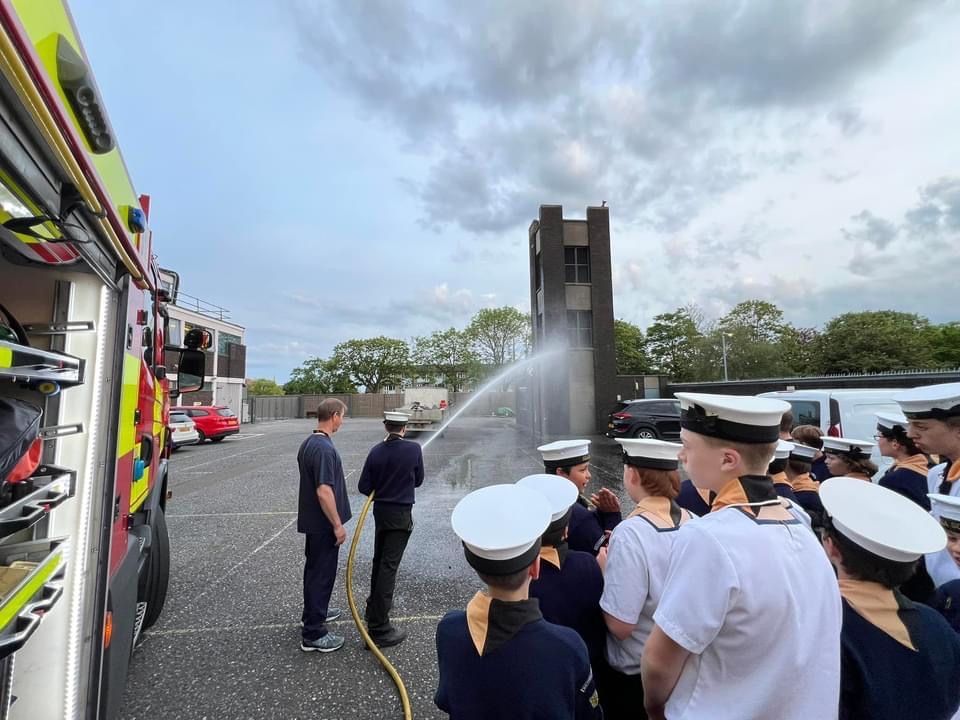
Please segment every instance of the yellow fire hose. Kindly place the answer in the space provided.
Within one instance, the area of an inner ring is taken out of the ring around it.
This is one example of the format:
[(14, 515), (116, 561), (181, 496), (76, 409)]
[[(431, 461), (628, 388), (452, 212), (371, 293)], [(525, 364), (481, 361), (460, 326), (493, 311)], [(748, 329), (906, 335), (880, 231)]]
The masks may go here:
[(348, 555), (346, 582), (347, 598), (350, 611), (356, 626), (365, 643), (390, 676), (397, 688), (403, 708), (405, 720), (412, 720), (412, 711), (408, 693), (398, 672), (373, 641), (359, 615), (352, 591), (353, 566), (356, 551), (365, 520), (374, 498), (375, 493), (371, 492), (360, 513)]

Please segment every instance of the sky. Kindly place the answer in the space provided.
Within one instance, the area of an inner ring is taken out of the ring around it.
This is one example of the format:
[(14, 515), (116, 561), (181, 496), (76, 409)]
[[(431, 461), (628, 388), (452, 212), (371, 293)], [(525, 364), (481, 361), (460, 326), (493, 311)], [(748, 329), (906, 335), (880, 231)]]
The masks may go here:
[(776, 302), (794, 325), (816, 328), (840, 312), (887, 309), (921, 313), (935, 322), (960, 320), (954, 272), (960, 261), (960, 43), (960, 4), (955, 0), (819, 0), (620, 2), (613, 0), (536, 0), (459, 3), (376, 0), (220, 0), (132, 3), (127, 0), (71, 0), (71, 9), (138, 192), (150, 194), (154, 246), (162, 265), (179, 271), (183, 291), (229, 309), (233, 320), (246, 327), (248, 375), (285, 381), (291, 369), (347, 339), (384, 335), (406, 339), (454, 326), (462, 329), (479, 308), (509, 305), (529, 311), (527, 229), (542, 204), (563, 204), (565, 218), (584, 218), (587, 206), (610, 206), (615, 315), (645, 328), (657, 314), (694, 302), (715, 318), (740, 301), (757, 298)]

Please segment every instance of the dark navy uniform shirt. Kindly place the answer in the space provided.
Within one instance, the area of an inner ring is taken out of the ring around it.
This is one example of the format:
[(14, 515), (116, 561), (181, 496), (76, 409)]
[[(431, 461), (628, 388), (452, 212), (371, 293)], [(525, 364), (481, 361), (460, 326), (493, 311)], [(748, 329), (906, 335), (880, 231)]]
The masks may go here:
[(562, 568), (558, 568), (541, 554), (540, 577), (530, 583), (530, 596), (538, 599), (542, 615), (547, 621), (570, 628), (576, 631), (586, 644), (591, 662), (595, 666), (605, 658), (606, 628), (599, 603), (603, 590), (603, 575), (595, 556), (589, 553), (558, 548), (557, 552)]
[(960, 580), (952, 580), (937, 588), (932, 604), (943, 616), (957, 633), (960, 633)]
[(300, 475), (300, 485), (297, 530), (302, 533), (333, 533), (333, 528), (323, 511), (317, 495), (317, 490), (321, 484), (329, 485), (333, 490), (336, 506), (341, 523), (347, 523), (352, 516), (341, 459), (330, 438), (322, 433), (314, 433), (303, 441), (298, 453), (298, 463)]
[(598, 510), (588, 508), (585, 500), (581, 497), (574, 505), (568, 528), (568, 544), (570, 549), (589, 553), (596, 555), (600, 548), (600, 542), (604, 537), (607, 530), (611, 531), (622, 519), (620, 512), (602, 512)]
[(421, 446), (415, 442), (392, 435), (371, 449), (366, 459), (359, 479), (358, 488), (362, 494), (368, 495), (375, 490), (375, 504), (413, 505), (415, 501), (415, 488), (420, 487), (424, 478), (424, 470)]
[(777, 494), (778, 495), (800, 505), (799, 501), (792, 487), (789, 483), (774, 483), (774, 488)]
[(927, 476), (905, 467), (893, 467), (879, 481), (879, 485), (894, 491), (906, 497), (919, 505), (929, 512), (931, 508), (930, 502), (927, 496), (928, 486)]
[(540, 614), (535, 599), (513, 603), (491, 600), (489, 621), (483, 651), (479, 652), (471, 635), (466, 611), (448, 612), (438, 625), (436, 639), (440, 682), (435, 697), (435, 705), (455, 720), (602, 720), (586, 648), (574, 630), (547, 622)]
[(915, 604), (898, 594), (900, 605), (897, 615), (906, 627), (915, 650), (910, 649), (868, 621), (843, 600), (840, 720), (902, 720), (909, 718), (928, 720), (949, 720), (960, 705), (960, 639), (937, 612), (921, 604)]
[(707, 515), (710, 511), (710, 506), (704, 500), (691, 480), (687, 479), (682, 482), (679, 494), (675, 500), (678, 505), (689, 512), (701, 517)]

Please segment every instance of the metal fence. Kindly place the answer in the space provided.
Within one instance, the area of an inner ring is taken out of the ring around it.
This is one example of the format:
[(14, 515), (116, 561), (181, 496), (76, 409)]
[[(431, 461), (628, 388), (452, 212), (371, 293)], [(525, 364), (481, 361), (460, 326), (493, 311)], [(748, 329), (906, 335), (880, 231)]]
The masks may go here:
[[(370, 393), (364, 394), (308, 395), (270, 396), (252, 396), (248, 398), (250, 422), (313, 417), (321, 400), (332, 396), (341, 400), (347, 405), (347, 415), (354, 417), (381, 417), (384, 411), (397, 409), (403, 405), (403, 395), (399, 393)], [(465, 411), (464, 415), (477, 416), (487, 416), (493, 414), (498, 408), (507, 407), (516, 412), (515, 392), (510, 391), (505, 392), (487, 392), (477, 397)], [(450, 407), (453, 412), (468, 402), (475, 393), (450, 393)]]

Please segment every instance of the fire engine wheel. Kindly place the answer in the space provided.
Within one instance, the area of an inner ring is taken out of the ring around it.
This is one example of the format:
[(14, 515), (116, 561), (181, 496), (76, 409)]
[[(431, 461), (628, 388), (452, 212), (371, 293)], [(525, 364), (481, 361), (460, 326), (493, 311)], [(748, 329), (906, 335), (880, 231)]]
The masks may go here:
[(168, 587), (169, 577), (170, 553), (169, 539), (163, 510), (159, 507), (154, 515), (153, 538), (147, 572), (148, 574), (145, 595), (147, 607), (143, 624), (144, 629), (151, 627), (159, 618), (164, 605)]

